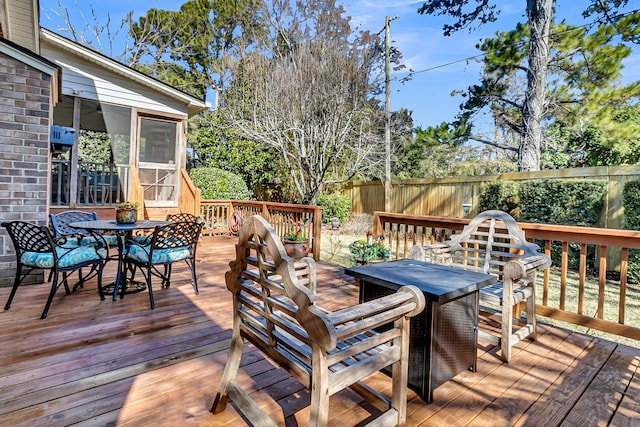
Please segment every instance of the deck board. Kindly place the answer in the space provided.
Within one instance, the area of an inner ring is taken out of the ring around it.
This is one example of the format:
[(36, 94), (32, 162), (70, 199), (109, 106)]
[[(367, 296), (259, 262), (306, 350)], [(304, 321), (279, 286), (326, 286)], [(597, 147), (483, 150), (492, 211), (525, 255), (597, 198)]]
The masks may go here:
[[(50, 285), (27, 285), (19, 289), (10, 310), (0, 312), (0, 359), (3, 363), (0, 378), (0, 425), (23, 426), (184, 426), (237, 426), (248, 425), (231, 402), (223, 413), (213, 416), (208, 411), (218, 387), (226, 359), (231, 333), (231, 297), (224, 284), (224, 274), (234, 253), (233, 238), (207, 238), (199, 245), (197, 265), (200, 295), (194, 295), (187, 267), (175, 268), (172, 288), (154, 290), (156, 310), (150, 310), (147, 292), (126, 295), (124, 299), (100, 301), (94, 280), (70, 295), (58, 291), (46, 320), (39, 319)], [(477, 372), (464, 372), (434, 390), (434, 403), (425, 404), (413, 391), (408, 389), (407, 426), (467, 426), (577, 426), (598, 425), (637, 426), (640, 407), (640, 350), (540, 323), (538, 342), (523, 341), (516, 346), (511, 363), (505, 364), (496, 356), (497, 348), (480, 341)], [(247, 344), (237, 381), (280, 426), (306, 426), (309, 414), (309, 391)], [(330, 310), (357, 302), (358, 289), (339, 266), (318, 261), (318, 303)], [(379, 410), (353, 391), (345, 390), (330, 399), (330, 425), (364, 425)], [(386, 394), (390, 391), (389, 377), (377, 372), (365, 381)], [(113, 265), (108, 265), (104, 281), (114, 280)], [(0, 302), (5, 303), (10, 288), (0, 288)]]

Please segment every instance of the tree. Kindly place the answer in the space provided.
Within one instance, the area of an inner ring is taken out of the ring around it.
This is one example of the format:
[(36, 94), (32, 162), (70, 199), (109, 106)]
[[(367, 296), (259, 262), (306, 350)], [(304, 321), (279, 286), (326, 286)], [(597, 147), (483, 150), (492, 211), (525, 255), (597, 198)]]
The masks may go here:
[(171, 11), (153, 8), (130, 26), (131, 44), (128, 49), (128, 62), (140, 70), (195, 96), (204, 97), (208, 88), (222, 88), (229, 77), (233, 64), (243, 56), (246, 50), (265, 34), (258, 12), (262, 7), (261, 0), (223, 0), (213, 2), (209, 0), (189, 0), (182, 5), (179, 11)]
[[(132, 19), (133, 11), (129, 11), (119, 23), (114, 23), (109, 14), (99, 17), (90, 4), (88, 16), (75, 0), (75, 7), (82, 23), (72, 22), (70, 11), (60, 3), (57, 11), (52, 11), (63, 19), (64, 25), (56, 31), (67, 33), (70, 38), (80, 43), (195, 96), (203, 98), (209, 88), (222, 88), (232, 72), (234, 64), (259, 41), (265, 38), (265, 29), (261, 14), (264, 10), (263, 0), (188, 0), (176, 11), (152, 8), (136, 22)], [(114, 52), (114, 41), (125, 31), (128, 36), (122, 52)]]
[[(521, 171), (540, 170), (540, 146), (542, 139), (542, 131), (541, 122), (543, 118), (549, 49), (549, 31), (552, 15), (552, 0), (527, 0), (526, 7), (529, 36), (527, 79), (527, 86), (522, 107), (522, 134), (519, 146), (518, 166)], [(422, 14), (449, 15), (457, 20), (451, 25), (446, 23), (443, 28), (445, 36), (464, 28), (471, 28), (474, 23), (482, 24), (497, 20), (496, 5), (489, 0), (449, 0), (424, 3), (417, 11)], [(586, 17), (597, 16), (600, 24), (618, 24), (625, 14), (617, 13), (628, 4), (629, 0), (593, 0), (582, 15)], [(639, 42), (640, 38), (637, 22), (623, 35), (625, 41)]]
[[(544, 164), (547, 168), (581, 164), (576, 153), (566, 153), (567, 157), (562, 160), (564, 149), (558, 142), (565, 141), (568, 151), (577, 148), (578, 140), (582, 149), (589, 147), (597, 153), (596, 145), (619, 146), (621, 151), (627, 151), (623, 146), (637, 140), (639, 129), (635, 122), (616, 119), (640, 94), (640, 84), (634, 83), (625, 85), (619, 82), (623, 59), (630, 55), (631, 49), (623, 44), (614, 42), (618, 32), (630, 27), (640, 18), (635, 14), (630, 14), (613, 25), (603, 24), (591, 33), (586, 27), (574, 27), (563, 22), (554, 26), (549, 42), (551, 54), (548, 60), (548, 77), (544, 107), (546, 124), (544, 150), (556, 153), (551, 157), (544, 152)], [(480, 85), (472, 85), (465, 94), (467, 101), (461, 107), (461, 117), (470, 117), (477, 111), (487, 106), (491, 109), (497, 128), (506, 133), (523, 134), (522, 121), (522, 82), (526, 80), (527, 69), (526, 60), (528, 54), (525, 42), (529, 37), (527, 28), (518, 24), (514, 30), (500, 33), (478, 45), (478, 49), (485, 53), (483, 57), (484, 66)], [(620, 156), (609, 156), (609, 162)], [(597, 137), (598, 141), (588, 139)], [(556, 120), (560, 125), (553, 125)]]
[(217, 168), (235, 173), (243, 178), (248, 188), (254, 191), (256, 197), (267, 200), (276, 201), (287, 201), (292, 193), (287, 184), (288, 172), (279, 155), (273, 148), (241, 137), (236, 129), (224, 120), (225, 115), (221, 109), (193, 118), (190, 124), (189, 144), (195, 151), (197, 158), (194, 162), (195, 167)]
[[(542, 138), (542, 132), (541, 123), (544, 111), (544, 100), (549, 50), (548, 45), (549, 30), (552, 17), (552, 0), (527, 0), (526, 5), (526, 10), (530, 35), (527, 80), (527, 86), (522, 107), (522, 126), (523, 132), (518, 153), (518, 166), (520, 171), (535, 171), (540, 169), (540, 149)], [(458, 19), (453, 25), (445, 24), (444, 29), (445, 37), (455, 31), (468, 27), (478, 20), (480, 24), (495, 21), (497, 17), (496, 4), (490, 4), (490, 0), (449, 0), (425, 3), (417, 10), (421, 14), (449, 15)], [(473, 3), (477, 6), (470, 11), (463, 8)]]
[(272, 38), (264, 45), (270, 47), (269, 55), (254, 51), (242, 61), (229, 88), (225, 93), (221, 107), (228, 115), (230, 123), (241, 132), (244, 138), (272, 147), (277, 150), (288, 170), (300, 202), (312, 204), (325, 185), (345, 181), (360, 173), (373, 169), (383, 161), (382, 129), (377, 126), (382, 113), (378, 102), (370, 97), (376, 91), (375, 73), (382, 61), (382, 52), (378, 38), (367, 33), (351, 34), (348, 18), (341, 17), (342, 8), (336, 6), (334, 0), (316, 0), (294, 10), (287, 1), (273, 2), (278, 7), (269, 14), (272, 20)]
[(468, 145), (466, 136), (469, 131), (464, 121), (453, 124), (444, 122), (437, 126), (425, 129), (417, 128), (414, 137), (400, 148), (400, 157), (394, 164), (394, 178), (399, 179), (424, 178), (440, 178), (454, 176), (473, 176), (509, 172), (513, 170), (513, 160), (494, 151), (493, 147), (474, 146)]
[[(229, 113), (231, 123), (247, 138), (274, 148), (280, 155), (288, 170), (301, 202), (312, 204), (324, 185), (347, 180), (357, 173), (374, 167), (383, 161), (381, 130), (373, 127), (371, 107), (364, 97), (367, 91), (355, 58), (347, 55), (338, 46), (320, 41), (301, 41), (288, 56), (278, 59), (273, 59), (257, 54), (243, 63), (241, 72), (234, 80), (234, 84), (227, 92), (222, 107)], [(238, 91), (243, 91), (247, 96), (241, 96)]]

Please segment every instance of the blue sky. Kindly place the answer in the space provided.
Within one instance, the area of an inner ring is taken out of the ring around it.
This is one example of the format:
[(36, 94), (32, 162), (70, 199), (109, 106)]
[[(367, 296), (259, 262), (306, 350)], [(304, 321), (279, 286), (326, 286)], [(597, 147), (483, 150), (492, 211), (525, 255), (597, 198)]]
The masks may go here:
[[(498, 0), (500, 15), (497, 21), (471, 33), (465, 29), (447, 38), (442, 35), (443, 18), (420, 15), (416, 12), (422, 3), (403, 0), (344, 0), (340, 2), (352, 19), (352, 24), (376, 33), (383, 29), (386, 17), (399, 17), (390, 24), (392, 43), (404, 54), (404, 61), (407, 66), (417, 72), (409, 82), (402, 84), (398, 81), (407, 73), (394, 74), (392, 79), (391, 106), (392, 110), (403, 108), (411, 109), (415, 126), (428, 127), (453, 119), (462, 100), (461, 96), (451, 96), (452, 91), (464, 90), (470, 85), (478, 82), (480, 74), (480, 64), (473, 60), (464, 60), (479, 54), (475, 47), (480, 38), (492, 36), (496, 31), (505, 31), (513, 28), (516, 22), (525, 22), (524, 12), (526, 1)], [(108, 13), (113, 23), (118, 23), (126, 12), (133, 9), (135, 18), (141, 16), (149, 9), (154, 7), (171, 10), (178, 10), (183, 1), (177, 0), (103, 0), (98, 2), (90, 0), (40, 0), (41, 12), (41, 25), (56, 32), (61, 26), (61, 20), (56, 14), (59, 1), (73, 13), (80, 7), (90, 20), (92, 6), (99, 18), (106, 17)], [(581, 25), (587, 23), (581, 16), (581, 12), (589, 2), (585, 0), (556, 0), (556, 18), (565, 17), (570, 24)], [(640, 56), (637, 49), (633, 56), (626, 61), (623, 80), (628, 81), (640, 80)], [(488, 129), (489, 118), (480, 116), (475, 120), (478, 129)], [(73, 22), (83, 22), (75, 16)]]

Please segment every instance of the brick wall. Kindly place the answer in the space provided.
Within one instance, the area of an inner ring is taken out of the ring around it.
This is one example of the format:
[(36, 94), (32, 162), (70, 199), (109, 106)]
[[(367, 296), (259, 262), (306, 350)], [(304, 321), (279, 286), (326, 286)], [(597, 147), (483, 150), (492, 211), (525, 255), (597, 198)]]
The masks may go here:
[[(49, 159), (49, 140), (50, 76), (10, 57), (0, 53), (0, 222), (15, 220), (22, 220), (42, 224), (47, 224)], [(0, 227), (0, 286), (5, 286), (13, 283), (16, 265), (13, 245), (4, 228)], [(41, 274), (30, 282), (43, 281), (43, 275)]]

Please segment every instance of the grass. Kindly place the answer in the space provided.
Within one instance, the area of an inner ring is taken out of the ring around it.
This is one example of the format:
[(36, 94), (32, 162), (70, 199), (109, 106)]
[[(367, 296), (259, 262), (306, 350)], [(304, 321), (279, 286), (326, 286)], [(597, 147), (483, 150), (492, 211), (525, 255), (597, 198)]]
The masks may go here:
[[(347, 267), (354, 265), (348, 247), (350, 243), (365, 236), (367, 231), (372, 231), (372, 215), (358, 214), (350, 221), (342, 224), (338, 230), (324, 229), (322, 235), (321, 260)], [(640, 348), (640, 341), (604, 332), (590, 328), (539, 316), (537, 321), (637, 348)], [(640, 328), (640, 284), (628, 284), (625, 299), (625, 314), (624, 325)], [(605, 285), (605, 300), (603, 314), (603, 319), (618, 323), (620, 288), (617, 282), (608, 280)], [(599, 285), (597, 278), (588, 278), (585, 283), (583, 313), (588, 316), (596, 317)], [(564, 310), (577, 314), (579, 289), (578, 275), (570, 272), (567, 277), (565, 304)], [(559, 308), (560, 286), (560, 278), (559, 269), (552, 268), (550, 272), (549, 289), (547, 305), (553, 308)], [(542, 277), (539, 276), (536, 291), (536, 302), (542, 305)]]

